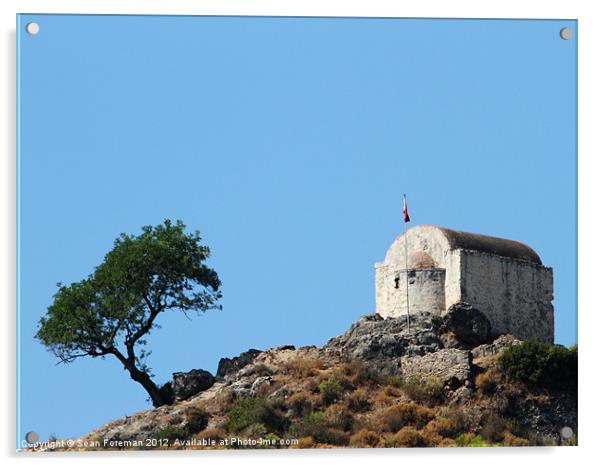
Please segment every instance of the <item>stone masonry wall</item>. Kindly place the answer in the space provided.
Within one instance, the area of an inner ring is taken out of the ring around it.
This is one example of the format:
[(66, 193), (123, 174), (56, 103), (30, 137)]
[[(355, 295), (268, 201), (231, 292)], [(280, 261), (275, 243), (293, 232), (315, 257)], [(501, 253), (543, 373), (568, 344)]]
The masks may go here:
[[(445, 311), (445, 270), (439, 268), (410, 270), (407, 278), (405, 270), (392, 271), (388, 267), (386, 271), (381, 269), (380, 286), (377, 282), (378, 298), (377, 296), (379, 314), (384, 317), (397, 317), (406, 313), (406, 298), (409, 294), (410, 313), (415, 314), (423, 312), (439, 313)], [(406, 284), (409, 284), (409, 293), (406, 290)]]
[(471, 304), (489, 317), (494, 333), (509, 333), (522, 340), (533, 339), (554, 342), (554, 325), (552, 300), (553, 296), (553, 284), (552, 269), (531, 262), (521, 261), (475, 251), (461, 251), (461, 300)]

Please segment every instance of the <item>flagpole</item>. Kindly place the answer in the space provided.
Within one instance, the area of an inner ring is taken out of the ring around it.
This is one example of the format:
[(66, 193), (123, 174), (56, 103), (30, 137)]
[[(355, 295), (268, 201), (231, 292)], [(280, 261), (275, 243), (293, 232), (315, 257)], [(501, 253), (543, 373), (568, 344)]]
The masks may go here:
[(404, 232), (405, 254), (405, 263), (406, 285), (406, 313), (407, 329), (409, 334), (410, 328), (410, 322), (409, 299), (409, 282), (408, 259), (407, 236), (407, 223), (406, 219), (407, 211), (406, 195), (404, 193)]

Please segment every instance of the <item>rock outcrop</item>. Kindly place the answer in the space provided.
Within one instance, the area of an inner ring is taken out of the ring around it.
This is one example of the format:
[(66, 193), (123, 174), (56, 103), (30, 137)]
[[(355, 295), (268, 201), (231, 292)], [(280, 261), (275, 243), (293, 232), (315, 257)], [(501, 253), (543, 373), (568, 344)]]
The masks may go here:
[[(459, 302), (442, 317), (426, 313), (411, 315), (409, 325), (405, 316), (385, 319), (376, 314), (363, 316), (341, 335), (330, 339), (322, 348), (283, 346), (263, 351), (251, 349), (235, 357), (221, 359), (215, 377), (205, 370), (173, 373), (172, 386), (175, 402), (114, 421), (83, 437), (83, 440), (136, 441), (170, 435), (193, 438), (267, 435), (269, 425), (280, 436), (301, 434), (307, 438), (315, 434), (302, 432), (307, 428), (305, 417), (312, 413), (320, 413), (314, 421), (332, 423), (338, 427), (320, 426), (312, 441), (328, 445), (347, 445), (359, 432), (353, 431), (355, 424), (374, 426), (371, 435), (376, 445), (383, 446), (396, 431), (381, 432), (384, 414), (397, 405), (416, 410), (415, 403), (423, 403), (430, 416), (442, 416), (441, 427), (450, 423), (445, 413), (455, 410), (457, 419), (462, 420), (462, 427), (446, 439), (432, 434), (432, 428), (424, 427), (424, 441), (430, 446), (449, 446), (461, 434), (486, 436), (499, 428), (501, 432), (487, 440), (511, 445), (522, 444), (561, 443), (560, 429), (566, 426), (577, 431), (576, 393), (548, 388), (538, 391), (520, 384), (514, 384), (500, 373), (496, 360), (503, 350), (522, 342), (511, 335), (493, 336), (486, 317), (471, 306)], [(246, 418), (236, 411), (244, 400), (256, 400), (244, 408), (258, 410), (244, 415), (254, 417), (245, 429), (232, 427), (233, 419), (242, 423)], [(512, 435), (508, 434), (506, 419), (514, 422)], [(352, 416), (361, 416), (361, 422), (351, 422)], [(273, 415), (278, 422), (263, 417), (267, 413)]]
[(206, 390), (214, 384), (215, 380), (212, 374), (207, 371), (200, 369), (194, 369), (188, 372), (177, 372), (173, 374), (172, 387), (174, 398), (177, 401), (186, 400), (202, 391)]
[(256, 349), (249, 349), (238, 356), (231, 358), (221, 358), (218, 364), (217, 372), (215, 377), (222, 378), (228, 375), (236, 372), (242, 368), (252, 363), (255, 358), (262, 352)]

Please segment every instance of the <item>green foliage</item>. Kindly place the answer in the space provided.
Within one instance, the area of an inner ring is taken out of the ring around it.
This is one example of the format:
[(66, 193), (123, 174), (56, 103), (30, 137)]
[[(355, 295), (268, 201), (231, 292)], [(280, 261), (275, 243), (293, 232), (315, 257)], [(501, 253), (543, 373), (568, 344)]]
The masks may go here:
[(317, 443), (321, 443), (335, 445), (345, 445), (349, 443), (349, 438), (343, 431), (329, 427), (326, 414), (322, 412), (315, 412), (305, 417), (304, 417), (300, 424), (298, 424), (294, 430), (295, 437), (312, 437)]
[(114, 242), (113, 249), (106, 254), (102, 263), (86, 278), (68, 286), (60, 284), (46, 315), (40, 319), (36, 336), (62, 363), (68, 363), (79, 357), (103, 357), (110, 354), (118, 358), (134, 379), (144, 385), (155, 402), (159, 391), (150, 381), (151, 373), (145, 359), (150, 353), (141, 348), (147, 343), (144, 338), (157, 326), (156, 319), (161, 313), (169, 311), (200, 312), (219, 307), (217, 302), (221, 296), (218, 274), (204, 264), (210, 253), (209, 247), (203, 245), (198, 231), (192, 234), (184, 233), (185, 226), (180, 220), (174, 224), (166, 219), (162, 225), (143, 227), (139, 236), (122, 234)]
[(153, 434), (152, 438), (159, 440), (168, 440), (170, 444), (177, 440), (184, 440), (190, 437), (190, 434), (187, 429), (180, 427), (171, 426), (167, 426)]
[(331, 378), (324, 380), (320, 383), (318, 387), (324, 403), (328, 405), (334, 402), (339, 399), (342, 393), (342, 387), (340, 383), (337, 379), (331, 377)]
[(483, 440), (480, 435), (466, 434), (461, 434), (454, 440), (456, 445), (460, 447), (481, 447), (498, 446), (502, 445), (499, 443), (488, 443)]
[(532, 341), (528, 341), (508, 348), (503, 352), (498, 361), (501, 371), (513, 379), (521, 381), (529, 385), (536, 386), (564, 383), (576, 386), (577, 380), (577, 367), (578, 355), (576, 346), (569, 348), (559, 345)]
[(227, 427), (230, 432), (239, 432), (251, 425), (256, 424), (262, 424), (272, 431), (281, 431), (285, 425), (285, 418), (266, 398), (252, 397), (241, 399), (238, 404), (227, 413)]

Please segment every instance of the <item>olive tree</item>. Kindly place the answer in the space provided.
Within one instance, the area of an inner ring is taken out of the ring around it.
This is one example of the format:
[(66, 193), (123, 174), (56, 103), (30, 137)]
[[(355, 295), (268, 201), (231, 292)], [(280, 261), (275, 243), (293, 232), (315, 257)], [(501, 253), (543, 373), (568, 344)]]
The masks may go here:
[(118, 359), (133, 380), (137, 382), (147, 391), (154, 406), (164, 405), (167, 401), (153, 380), (146, 362), (145, 338), (157, 325), (158, 316), (167, 312), (198, 313), (221, 307), (217, 304), (221, 296), (221, 283), (216, 272), (204, 264), (211, 250), (202, 244), (199, 232), (186, 233), (184, 224), (179, 220), (175, 224), (166, 219), (162, 225), (142, 227), (142, 233), (137, 236), (122, 234), (114, 241), (114, 246), (105, 256), (103, 261), (87, 278), (67, 286), (60, 283), (46, 314), (40, 319), (36, 337), (59, 359), (59, 363), (69, 363), (80, 357), (99, 357), (112, 356)]

